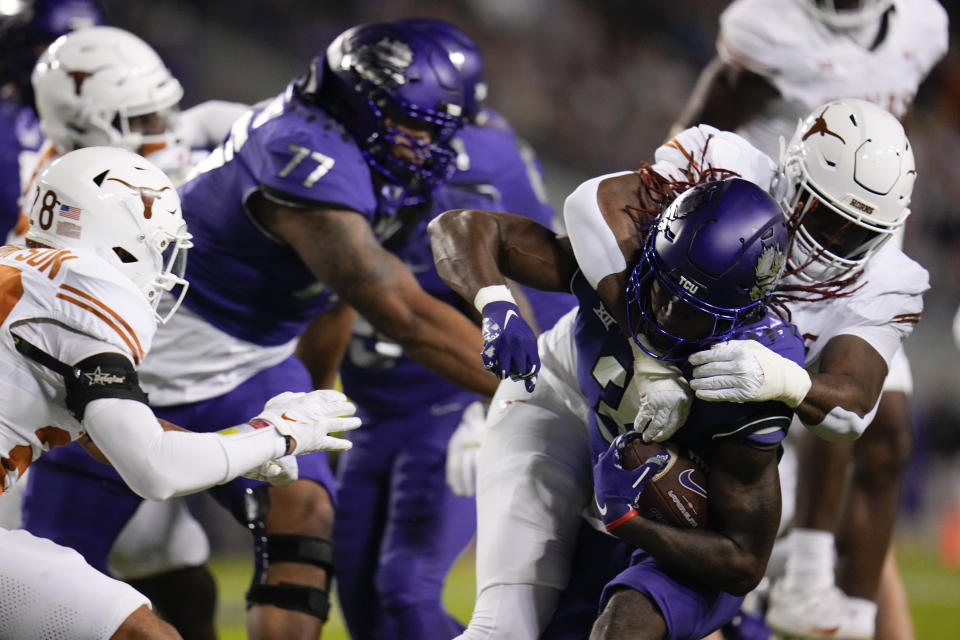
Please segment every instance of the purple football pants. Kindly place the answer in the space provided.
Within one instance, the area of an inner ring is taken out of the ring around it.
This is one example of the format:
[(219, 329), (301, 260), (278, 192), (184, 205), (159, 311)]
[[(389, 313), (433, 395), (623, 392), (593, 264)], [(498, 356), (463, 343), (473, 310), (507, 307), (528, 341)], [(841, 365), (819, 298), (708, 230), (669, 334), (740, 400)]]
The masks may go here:
[(738, 612), (742, 598), (689, 584), (667, 575), (649, 554), (601, 533), (584, 523), (579, 534), (577, 548), (573, 561), (570, 584), (561, 596), (556, 614), (541, 639), (546, 640), (581, 640), (589, 636), (593, 622), (605, 606), (607, 601), (617, 590), (628, 588), (644, 594), (658, 607), (666, 622), (668, 640), (699, 640), (730, 621)]
[[(47, 452), (31, 465), (23, 502), (23, 528), (34, 534), (75, 549), (95, 568), (107, 572), (107, 555), (120, 532), (133, 515), (142, 500), (128, 488), (112, 467), (96, 462), (76, 442)], [(260, 372), (226, 394), (200, 402), (154, 409), (157, 416), (192, 431), (211, 432), (242, 423), (260, 412), (268, 399), (284, 391), (308, 391), (312, 388), (308, 372), (299, 361), (292, 357), (279, 364)], [(266, 484), (244, 478), (239, 478), (207, 490), (242, 524), (246, 524), (244, 497), (247, 488)], [(322, 484), (335, 500), (335, 484), (325, 451), (298, 456), (299, 478), (308, 478)]]
[(338, 470), (339, 507), (337, 513), (334, 538), (337, 551), (337, 592), (349, 632), (354, 640), (413, 638), (420, 640), (448, 640), (461, 632), (464, 626), (447, 613), (442, 604), (442, 588), (446, 574), (475, 533), (476, 517), (474, 499), (454, 496), (445, 483), (446, 447), (465, 407), (476, 398), (470, 394), (446, 396), (441, 403), (423, 406), (417, 413), (387, 416), (360, 410), (363, 427), (349, 435), (355, 446), (340, 458)]

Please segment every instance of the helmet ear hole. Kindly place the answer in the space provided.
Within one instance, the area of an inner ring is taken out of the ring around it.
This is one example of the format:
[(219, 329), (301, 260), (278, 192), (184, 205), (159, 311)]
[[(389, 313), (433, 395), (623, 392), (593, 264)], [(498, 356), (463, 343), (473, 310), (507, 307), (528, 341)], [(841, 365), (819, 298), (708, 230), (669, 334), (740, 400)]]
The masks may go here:
[(126, 264), (129, 263), (133, 263), (138, 261), (138, 259), (122, 247), (116, 246), (112, 248), (112, 249), (122, 262)]

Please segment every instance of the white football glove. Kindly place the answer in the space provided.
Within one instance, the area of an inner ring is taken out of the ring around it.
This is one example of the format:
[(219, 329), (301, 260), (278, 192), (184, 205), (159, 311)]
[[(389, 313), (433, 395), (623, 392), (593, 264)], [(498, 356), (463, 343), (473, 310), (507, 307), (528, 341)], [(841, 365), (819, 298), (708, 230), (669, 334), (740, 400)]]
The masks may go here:
[(485, 432), (486, 406), (479, 400), (467, 406), (462, 415), (460, 423), (452, 435), (448, 444), (446, 463), (446, 481), (452, 492), (457, 496), (468, 497), (475, 495), (476, 489), (476, 473), (478, 456)]
[(284, 392), (270, 399), (261, 413), (249, 422), (256, 427), (256, 421), (263, 421), (277, 429), (282, 435), (293, 437), (296, 443), (292, 455), (298, 455), (319, 450), (334, 451), (344, 451), (352, 448), (352, 443), (346, 439), (334, 437), (328, 434), (353, 430), (361, 425), (360, 419), (355, 417), (356, 407), (348, 401), (345, 395), (335, 390), (317, 390), (308, 393), (296, 392)]
[(713, 345), (710, 349), (698, 352), (690, 356), (689, 363), (694, 366), (693, 372), (694, 378), (690, 383), (698, 398), (709, 401), (744, 402), (779, 401), (794, 409), (803, 401), (812, 384), (811, 378), (804, 368), (753, 340), (732, 340)]
[(247, 478), (259, 481), (267, 482), (274, 486), (287, 486), (293, 483), (299, 476), (296, 456), (292, 455), (286, 455), (263, 463), (258, 467), (247, 472), (241, 475)]
[(634, 430), (640, 433), (644, 442), (662, 442), (672, 437), (687, 419), (694, 397), (693, 393), (678, 367), (667, 362), (655, 359), (631, 342), (634, 359), (634, 374), (632, 383), (636, 389), (639, 400), (639, 410), (634, 421)]

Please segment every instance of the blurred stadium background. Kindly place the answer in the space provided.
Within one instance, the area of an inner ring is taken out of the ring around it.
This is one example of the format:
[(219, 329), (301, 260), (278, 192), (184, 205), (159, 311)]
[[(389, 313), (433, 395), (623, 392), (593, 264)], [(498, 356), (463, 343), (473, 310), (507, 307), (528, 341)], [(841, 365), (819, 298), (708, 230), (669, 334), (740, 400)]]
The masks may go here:
[[(551, 203), (558, 208), (569, 191), (585, 178), (616, 170), (629, 169), (650, 158), (686, 99), (701, 68), (713, 56), (719, 14), (726, 0), (417, 0), (353, 0), (346, 2), (231, 0), (106, 0), (109, 22), (139, 34), (159, 51), (186, 88), (185, 107), (210, 98), (253, 102), (280, 92), (336, 34), (356, 23), (418, 15), (447, 19), (475, 38), (485, 56), (491, 105), (506, 115), (538, 152), (544, 166)], [(903, 499), (898, 545), (920, 638), (960, 638), (960, 457), (960, 359), (951, 334), (951, 323), (960, 299), (960, 29), (952, 22), (950, 51), (922, 87), (907, 128), (916, 152), (919, 175), (907, 231), (906, 251), (930, 270), (932, 285), (921, 324), (906, 346), (914, 368), (915, 452)], [(241, 596), (249, 571), (243, 558), (249, 536), (201, 498), (198, 505), (219, 556), (217, 577), (223, 581), (224, 638), (243, 637)], [(450, 587), (458, 615), (468, 616), (473, 597), (469, 561), (461, 564)], [(957, 1), (944, 1), (953, 22), (957, 20)], [(345, 637), (334, 622), (325, 638)]]

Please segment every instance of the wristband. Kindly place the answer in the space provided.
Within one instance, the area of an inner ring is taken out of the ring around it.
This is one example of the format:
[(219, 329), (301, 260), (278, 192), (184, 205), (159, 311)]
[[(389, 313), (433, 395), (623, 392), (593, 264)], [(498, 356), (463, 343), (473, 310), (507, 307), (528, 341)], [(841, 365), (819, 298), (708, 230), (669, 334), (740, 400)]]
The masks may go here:
[(482, 313), (484, 306), (492, 302), (499, 301), (508, 302), (517, 305), (509, 289), (506, 285), (489, 285), (481, 288), (477, 293), (474, 299), (474, 305), (476, 309)]
[(640, 515), (636, 509), (630, 509), (629, 511), (615, 520), (605, 525), (606, 531), (611, 532), (628, 521)]
[[(261, 419), (253, 419), (251, 421), (230, 427), (217, 431), (218, 434), (225, 435), (247, 433), (264, 428), (273, 427), (269, 422)], [(284, 439), (285, 444), (284, 449), (284, 455), (290, 455), (295, 447), (295, 441), (293, 437), (289, 435), (280, 434)]]

